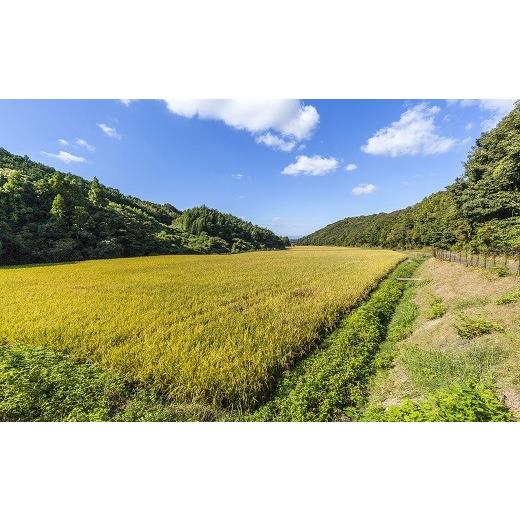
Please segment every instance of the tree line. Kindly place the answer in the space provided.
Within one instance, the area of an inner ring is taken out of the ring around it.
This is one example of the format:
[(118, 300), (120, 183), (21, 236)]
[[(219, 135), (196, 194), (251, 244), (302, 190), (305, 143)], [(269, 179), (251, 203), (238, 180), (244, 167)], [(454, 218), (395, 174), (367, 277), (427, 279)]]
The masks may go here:
[(431, 195), (415, 205), (398, 211), (358, 217), (350, 217), (331, 224), (299, 240), (299, 244), (312, 245), (364, 246), (407, 249), (429, 247), (494, 255), (516, 255), (520, 253), (520, 105), (517, 101), (513, 110), (495, 128), (479, 137), (469, 154), (464, 166), (463, 174), (444, 190)]
[(288, 239), (238, 218), (203, 206), (182, 212), (170, 204), (158, 204), (125, 195), (115, 189), (102, 185), (96, 177), (90, 181), (69, 173), (63, 173), (45, 165), (32, 161), (26, 156), (17, 156), (0, 147), (0, 264), (39, 263), (160, 254), (193, 253), (227, 253), (263, 249), (281, 249), (290, 244)]

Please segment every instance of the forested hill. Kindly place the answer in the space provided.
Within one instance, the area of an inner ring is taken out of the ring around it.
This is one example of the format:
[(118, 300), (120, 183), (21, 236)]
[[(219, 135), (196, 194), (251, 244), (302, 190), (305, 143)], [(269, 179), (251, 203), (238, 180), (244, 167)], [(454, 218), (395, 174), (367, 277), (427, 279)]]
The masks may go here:
[(389, 213), (347, 218), (331, 224), (299, 240), (300, 245), (314, 245), (367, 246), (397, 248), (414, 248), (428, 246), (435, 246), (443, 248), (466, 249), (494, 253), (512, 253), (520, 251), (520, 105), (518, 101), (513, 111), (492, 130), (478, 138), (465, 163), (463, 175), (443, 191), (434, 194), (413, 206)]
[(169, 204), (156, 204), (125, 195), (115, 189), (104, 186), (96, 179), (89, 181), (75, 175), (63, 173), (25, 157), (14, 155), (0, 147), (0, 264), (49, 262), (157, 254), (188, 253), (236, 252), (259, 249), (279, 249), (288, 244), (288, 239), (279, 237), (272, 232), (233, 216), (204, 207), (196, 208), (182, 212)]

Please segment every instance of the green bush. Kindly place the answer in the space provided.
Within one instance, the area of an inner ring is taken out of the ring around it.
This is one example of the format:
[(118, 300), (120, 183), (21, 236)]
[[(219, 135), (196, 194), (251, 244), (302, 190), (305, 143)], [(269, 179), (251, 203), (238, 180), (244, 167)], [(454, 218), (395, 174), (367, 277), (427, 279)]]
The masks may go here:
[(184, 421), (208, 421), (217, 419), (217, 412), (209, 407), (195, 404), (181, 404), (164, 401), (154, 390), (129, 385), (120, 376), (110, 373), (92, 365), (75, 361), (65, 354), (45, 348), (17, 345), (15, 346), (0, 346), (0, 421)]
[(426, 311), (426, 318), (430, 320), (437, 319), (441, 317), (446, 313), (447, 309), (441, 298), (437, 296), (432, 296)]
[(516, 303), (516, 302), (520, 301), (520, 289), (516, 289), (518, 290), (513, 290), (508, 292), (501, 296), (497, 299), (496, 303), (500, 305)]
[(505, 277), (510, 275), (511, 273), (506, 267), (500, 266), (498, 267), (493, 267), (492, 270), (498, 277)]
[(432, 393), (419, 403), (415, 403), (409, 399), (404, 399), (400, 406), (391, 406), (387, 409), (379, 408), (370, 408), (363, 417), (364, 421), (387, 422), (498, 422), (511, 421), (515, 419), (502, 401), (497, 398), (491, 387), (478, 383), (470, 383), (456, 384)]
[(480, 316), (471, 317), (461, 312), (458, 316), (455, 326), (459, 335), (464, 338), (470, 339), (494, 332), (503, 332), (504, 328), (501, 326), (488, 321), (484, 318)]
[(0, 421), (105, 421), (115, 414), (124, 401), (126, 391), (124, 383), (118, 378), (102, 371), (95, 367), (69, 360), (64, 354), (43, 348), (20, 346), (5, 347), (0, 345)]

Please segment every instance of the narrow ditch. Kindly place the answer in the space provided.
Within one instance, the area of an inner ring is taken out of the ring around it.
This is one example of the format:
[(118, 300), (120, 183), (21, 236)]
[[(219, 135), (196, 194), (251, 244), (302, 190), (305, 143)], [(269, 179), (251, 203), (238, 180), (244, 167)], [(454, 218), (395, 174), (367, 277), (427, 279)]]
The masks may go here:
[(344, 318), (340, 322), (337, 328), (323, 341), (322, 345), (281, 376), (270, 400), (251, 413), (243, 417), (244, 420), (261, 421), (320, 421), (353, 420), (365, 396), (368, 382), (374, 371), (373, 361), (381, 345), (385, 339), (388, 325), (406, 287), (406, 282), (397, 278), (411, 277), (422, 261), (418, 258), (409, 258), (397, 266), (375, 289), (371, 294)]

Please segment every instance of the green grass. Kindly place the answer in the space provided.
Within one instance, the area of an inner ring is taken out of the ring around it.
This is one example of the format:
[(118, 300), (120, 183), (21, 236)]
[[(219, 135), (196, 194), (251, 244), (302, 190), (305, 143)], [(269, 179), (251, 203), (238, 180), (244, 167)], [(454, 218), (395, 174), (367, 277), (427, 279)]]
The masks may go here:
[(431, 393), (424, 399), (419, 402), (415, 403), (409, 399), (404, 399), (399, 406), (391, 406), (387, 408), (375, 407), (369, 408), (362, 419), (366, 421), (385, 422), (499, 422), (514, 421), (514, 418), (502, 401), (497, 398), (492, 388), (480, 383), (464, 382), (466, 383), (458, 383)]
[(474, 347), (460, 352), (422, 349), (416, 346), (412, 346), (403, 350), (401, 358), (402, 365), (415, 390), (421, 393), (425, 393), (438, 390), (444, 387), (472, 380), (489, 383), (491, 368), (503, 360), (507, 355), (503, 350), (497, 347)]
[(418, 307), (413, 301), (417, 285), (414, 283), (408, 283), (398, 304), (388, 326), (386, 339), (382, 344), (374, 359), (374, 368), (377, 370), (384, 370), (391, 367), (396, 354), (395, 345), (409, 336), (413, 330), (413, 325), (419, 314)]
[(467, 339), (471, 339), (494, 332), (504, 332), (504, 327), (489, 321), (481, 316), (469, 316), (461, 312), (457, 317), (455, 324), (455, 327), (460, 337)]
[(343, 320), (338, 329), (327, 339), (322, 348), (301, 362), (294, 370), (286, 372), (279, 383), (273, 398), (248, 418), (261, 421), (327, 421), (355, 416), (357, 408), (365, 397), (367, 383), (374, 370), (374, 358), (386, 335), (387, 327), (406, 288), (405, 284), (395, 278), (411, 276), (421, 260), (413, 259), (402, 263), (393, 272), (368, 299)]
[(455, 311), (460, 311), (465, 310), (472, 307), (480, 306), (484, 306), (490, 302), (489, 298), (483, 297), (475, 297), (471, 298), (461, 298), (457, 300), (451, 304), (451, 308)]

